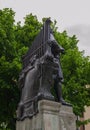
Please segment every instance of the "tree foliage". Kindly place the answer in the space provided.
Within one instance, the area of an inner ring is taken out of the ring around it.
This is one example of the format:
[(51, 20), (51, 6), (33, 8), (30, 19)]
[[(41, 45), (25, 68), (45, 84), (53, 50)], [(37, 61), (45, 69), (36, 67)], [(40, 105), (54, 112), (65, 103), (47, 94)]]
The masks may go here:
[[(15, 14), (13, 10), (9, 9), (5, 8), (7, 9), (0, 10), (0, 125), (1, 129), (5, 127), (11, 130), (12, 129), (14, 130), (15, 128), (16, 110), (19, 99), (18, 81), (18, 77), (22, 66), (21, 59), (22, 57), (26, 52), (30, 46), (35, 37), (40, 30), (42, 23), (38, 21), (37, 17), (31, 14), (27, 15), (26, 14), (24, 25), (22, 25), (19, 21), (16, 25), (14, 18)], [(89, 98), (90, 90), (85, 87), (86, 84), (90, 84), (90, 78), (89, 80), (90, 74), (90, 61), (89, 57), (85, 57), (83, 53), (79, 51), (77, 46), (78, 42), (76, 36), (71, 36), (73, 37), (68, 36), (67, 32), (65, 31), (61, 33), (57, 30), (56, 23), (56, 21), (52, 23), (52, 25), (54, 32), (55, 37), (59, 44), (63, 46), (65, 49), (65, 54), (61, 55), (61, 59), (62, 67), (64, 75), (63, 94), (64, 99), (72, 104), (76, 115), (81, 115), (84, 110), (84, 106), (86, 105), (90, 105), (90, 100)]]
[(73, 105), (74, 110), (75, 114), (81, 116), (84, 111), (84, 106), (87, 105), (87, 106), (90, 105), (89, 92), (89, 91), (85, 86), (88, 84), (90, 84), (90, 78), (89, 80), (90, 74), (89, 75), (90, 64), (89, 57), (85, 57), (82, 50), (82, 52), (79, 51), (77, 46), (78, 42), (78, 41), (75, 35), (71, 37), (67, 35), (67, 33), (65, 30), (63, 33), (57, 32), (55, 34), (56, 38), (59, 44), (60, 43), (65, 49), (65, 54), (60, 58), (62, 58), (61, 60), (64, 76), (64, 77), (63, 92), (65, 99)]

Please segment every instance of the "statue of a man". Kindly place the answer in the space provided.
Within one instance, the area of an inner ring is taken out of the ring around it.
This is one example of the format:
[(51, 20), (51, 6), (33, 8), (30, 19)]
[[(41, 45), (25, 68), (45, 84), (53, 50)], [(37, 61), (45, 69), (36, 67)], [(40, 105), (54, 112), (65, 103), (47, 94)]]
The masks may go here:
[(63, 48), (59, 45), (58, 44), (54, 38), (52, 34), (52, 32), (50, 36), (51, 36), (51, 50), (54, 57), (54, 63), (55, 61), (58, 65), (58, 69), (57, 74), (53, 75), (54, 81), (54, 87), (56, 94), (58, 102), (60, 102), (64, 105), (69, 105), (69, 104), (65, 102), (62, 96), (62, 84), (64, 80), (62, 71), (60, 61), (60, 54), (63, 53), (64, 53), (64, 48)]

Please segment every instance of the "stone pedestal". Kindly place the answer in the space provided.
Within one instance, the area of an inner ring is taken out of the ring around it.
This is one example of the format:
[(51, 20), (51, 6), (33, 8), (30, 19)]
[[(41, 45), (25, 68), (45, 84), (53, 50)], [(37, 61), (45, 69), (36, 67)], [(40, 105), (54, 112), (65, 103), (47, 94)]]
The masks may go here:
[(75, 117), (72, 111), (72, 107), (64, 106), (59, 103), (51, 101), (45, 100), (41, 100), (40, 102), (39, 100), (38, 106), (38, 110), (39, 110), (38, 114), (37, 114), (31, 118), (32, 119), (27, 118), (22, 121), (17, 121), (16, 126), (16, 130), (76, 130), (75, 121)]
[(60, 122), (60, 130), (76, 130), (76, 117), (73, 113), (72, 107), (62, 105), (60, 108), (60, 114), (59, 112)]

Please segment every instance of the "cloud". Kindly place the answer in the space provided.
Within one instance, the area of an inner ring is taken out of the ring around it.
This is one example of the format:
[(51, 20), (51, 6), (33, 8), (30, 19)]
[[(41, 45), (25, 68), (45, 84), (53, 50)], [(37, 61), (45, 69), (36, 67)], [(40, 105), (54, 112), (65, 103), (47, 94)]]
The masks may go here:
[(90, 56), (90, 25), (77, 25), (69, 27), (66, 29), (69, 35), (76, 35), (76, 36), (79, 41), (78, 46), (80, 51), (83, 50), (85, 50), (85, 55), (86, 55)]

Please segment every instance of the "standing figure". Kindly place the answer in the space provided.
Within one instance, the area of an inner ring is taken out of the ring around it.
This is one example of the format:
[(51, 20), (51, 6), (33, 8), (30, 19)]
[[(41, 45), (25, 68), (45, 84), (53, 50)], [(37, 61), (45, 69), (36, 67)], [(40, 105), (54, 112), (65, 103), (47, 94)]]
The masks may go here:
[(54, 38), (54, 35), (53, 37), (52, 32), (50, 36), (51, 42), (51, 50), (54, 57), (54, 63), (55, 61), (58, 65), (58, 69), (57, 74), (53, 75), (54, 81), (54, 88), (57, 98), (58, 102), (60, 102), (64, 105), (69, 105), (69, 104), (65, 102), (62, 96), (62, 84), (64, 80), (62, 71), (60, 61), (60, 53), (64, 53), (64, 48), (63, 48), (59, 45), (58, 44)]

